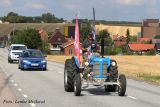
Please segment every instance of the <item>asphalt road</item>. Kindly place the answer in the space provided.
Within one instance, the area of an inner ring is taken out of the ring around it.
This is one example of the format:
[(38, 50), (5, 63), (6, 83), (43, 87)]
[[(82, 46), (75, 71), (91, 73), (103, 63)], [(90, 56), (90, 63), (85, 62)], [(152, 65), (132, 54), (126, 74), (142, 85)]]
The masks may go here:
[[(74, 93), (70, 92), (68, 93), (64, 91), (63, 82), (63, 72), (64, 66), (65, 65), (52, 62), (48, 62), (48, 71), (22, 71), (18, 69), (18, 67), (17, 63), (11, 64), (10, 65), (7, 61), (7, 50), (5, 49), (0, 49), (0, 66), (4, 72), (9, 82), (8, 83), (16, 97), (18, 101), (23, 100), (25, 101), (32, 100), (42, 101), (42, 103), (20, 103), (20, 107), (160, 107), (160, 86), (153, 85), (143, 82), (127, 79), (127, 89), (126, 96), (122, 97), (118, 96), (117, 93), (108, 93), (104, 92), (104, 88), (103, 87), (99, 87), (97, 88), (93, 86), (91, 86), (87, 88), (82, 90), (82, 96), (76, 97), (75, 98)], [(12, 107), (12, 103), (8, 103), (8, 107)], [(8, 99), (3, 99), (6, 100)]]

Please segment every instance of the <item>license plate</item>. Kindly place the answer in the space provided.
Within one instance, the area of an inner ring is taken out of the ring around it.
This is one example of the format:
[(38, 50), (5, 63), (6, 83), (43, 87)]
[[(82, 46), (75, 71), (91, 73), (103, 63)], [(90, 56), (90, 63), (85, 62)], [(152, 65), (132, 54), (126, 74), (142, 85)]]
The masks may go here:
[(31, 64), (31, 66), (39, 66), (39, 64)]

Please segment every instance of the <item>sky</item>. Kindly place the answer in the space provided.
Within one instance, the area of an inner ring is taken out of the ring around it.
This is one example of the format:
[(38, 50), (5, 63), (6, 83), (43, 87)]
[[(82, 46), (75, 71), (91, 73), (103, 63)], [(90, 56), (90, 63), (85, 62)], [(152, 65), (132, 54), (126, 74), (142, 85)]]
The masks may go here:
[(116, 21), (129, 21), (140, 22), (144, 19), (151, 18), (160, 18), (160, 0), (0, 0), (0, 16), (4, 16), (8, 14), (7, 13), (12, 11), (24, 16), (41, 16), (42, 13), (50, 12), (54, 14), (56, 17), (63, 18), (66, 20), (70, 20), (74, 19), (76, 14), (78, 14), (79, 18), (84, 18), (91, 19), (93, 18), (92, 11), (93, 6), (95, 9), (96, 14), (96, 18), (97, 20)]

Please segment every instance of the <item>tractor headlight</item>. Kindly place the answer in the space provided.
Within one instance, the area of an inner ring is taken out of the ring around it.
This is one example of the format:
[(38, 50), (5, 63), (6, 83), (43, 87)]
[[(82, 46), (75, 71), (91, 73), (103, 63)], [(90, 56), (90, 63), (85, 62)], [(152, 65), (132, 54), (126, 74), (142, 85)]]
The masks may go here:
[(88, 66), (89, 64), (89, 62), (85, 62), (85, 66)]
[(116, 66), (116, 62), (111, 62), (112, 67), (113, 66)]

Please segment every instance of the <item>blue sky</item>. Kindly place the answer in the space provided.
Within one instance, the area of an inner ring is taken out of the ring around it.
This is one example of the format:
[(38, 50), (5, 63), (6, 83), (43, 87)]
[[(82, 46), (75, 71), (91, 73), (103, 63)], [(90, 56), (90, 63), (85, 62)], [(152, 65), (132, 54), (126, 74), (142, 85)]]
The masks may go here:
[(86, 18), (91, 19), (92, 17), (92, 9), (94, 6), (96, 13), (96, 19), (99, 19), (111, 21), (142, 21), (143, 19), (150, 18), (160, 18), (160, 0), (0, 0), (0, 16), (5, 16), (8, 12), (13, 11), (19, 13), (20, 15), (31, 16), (39, 16), (43, 13), (48, 12), (54, 13), (56, 17), (63, 18), (69, 20), (73, 19), (74, 18), (76, 13), (79, 13), (79, 17), (82, 18)]

